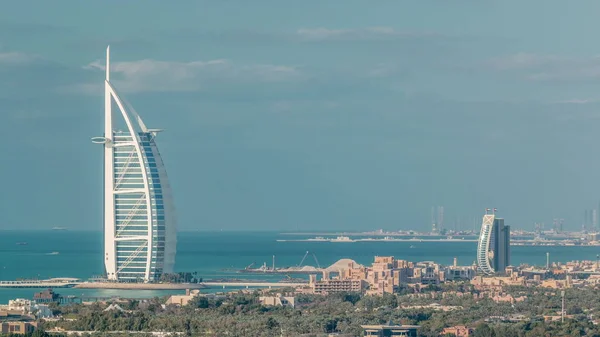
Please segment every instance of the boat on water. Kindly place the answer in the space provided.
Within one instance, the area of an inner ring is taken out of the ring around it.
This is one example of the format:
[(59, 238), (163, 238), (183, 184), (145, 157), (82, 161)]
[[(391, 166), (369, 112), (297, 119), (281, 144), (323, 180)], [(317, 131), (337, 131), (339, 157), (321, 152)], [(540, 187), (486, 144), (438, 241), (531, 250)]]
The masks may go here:
[(414, 249), (412, 248), (417, 248), (413, 245), (409, 245), (411, 246), (408, 248)]
[(57, 231), (64, 231), (68, 229), (64, 227), (63, 227), (53, 227), (52, 230)]
[(314, 238), (310, 238), (306, 240), (308, 241), (326, 241), (328, 240), (323, 237), (319, 236), (318, 236)]
[(331, 241), (329, 242), (353, 242), (355, 241), (346, 236), (338, 236), (337, 238), (329, 240)]
[(17, 242), (16, 245), (22, 246), (27, 245), (28, 245), (28, 242)]
[(48, 253), (45, 255), (59, 255), (59, 252), (50, 252), (52, 253)]

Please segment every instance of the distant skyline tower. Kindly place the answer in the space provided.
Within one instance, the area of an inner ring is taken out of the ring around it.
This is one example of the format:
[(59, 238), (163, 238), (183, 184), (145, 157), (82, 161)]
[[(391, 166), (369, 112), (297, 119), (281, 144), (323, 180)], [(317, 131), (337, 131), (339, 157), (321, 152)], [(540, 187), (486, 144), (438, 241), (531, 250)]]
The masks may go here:
[(431, 229), (432, 233), (438, 233), (442, 231), (443, 230), (444, 220), (444, 207), (442, 206), (432, 206), (431, 209)]
[[(595, 231), (598, 232), (599, 229), (600, 231), (600, 223), (596, 222), (596, 227)], [(599, 201), (598, 206), (596, 209), (597, 213), (596, 211), (596, 214), (600, 213), (600, 203)]]
[(105, 129), (103, 137), (93, 137), (92, 142), (104, 145), (104, 254), (103, 258), (107, 279), (117, 281), (158, 280), (163, 273), (173, 273), (176, 250), (176, 227), (171, 192), (164, 166), (154, 139), (160, 130), (147, 128), (136, 111), (119, 96), (110, 80), (110, 47), (106, 49), (105, 108)]
[(437, 233), (438, 228), (437, 227), (437, 222), (435, 210), (435, 206), (432, 206), (431, 209), (431, 215), (430, 213), (431, 219), (431, 229), (432, 233)]
[(477, 264), (480, 271), (486, 275), (490, 275), (498, 273), (504, 273), (506, 267), (510, 265), (510, 226), (505, 226), (503, 218), (495, 218), (496, 209), (491, 210), (487, 209), (483, 219), (480, 235), (478, 242), (477, 255)]
[(594, 209), (590, 212), (592, 212), (591, 223), (593, 233), (597, 231), (598, 219), (597, 215), (597, 211), (598, 210)]
[(562, 219), (559, 219), (559, 232), (561, 232), (561, 234), (564, 230), (564, 219), (560, 218)]
[(439, 231), (442, 231), (444, 228), (444, 207), (442, 206), (438, 206), (438, 210), (437, 225)]

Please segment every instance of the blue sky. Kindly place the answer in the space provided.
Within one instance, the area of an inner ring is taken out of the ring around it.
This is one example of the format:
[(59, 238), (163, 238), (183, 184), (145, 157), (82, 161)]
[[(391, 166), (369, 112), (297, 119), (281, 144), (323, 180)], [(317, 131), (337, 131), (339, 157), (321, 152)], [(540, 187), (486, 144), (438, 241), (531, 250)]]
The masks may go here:
[(597, 41), (599, 2), (580, 1), (567, 4), (562, 1), (495, 2), (321, 1), (178, 1), (176, 5), (162, 1), (24, 1), (5, 3), (0, 14), (0, 152), (3, 156), (0, 173), (4, 178), (0, 217), (1, 228), (39, 229), (60, 226), (92, 230), (101, 228), (102, 151), (89, 140), (103, 132), (102, 64), (106, 45), (111, 44), (115, 87), (134, 105), (149, 127), (165, 128), (158, 141), (173, 187), (181, 230), (277, 229), (282, 230), (315, 229), (332, 230), (429, 228), (431, 205), (444, 205), (448, 227), (459, 217), (462, 228), (470, 228), (486, 207), (495, 207), (515, 227), (532, 228), (535, 221), (550, 225), (553, 217), (564, 218), (567, 228), (581, 227), (584, 209), (597, 207), (600, 196), (600, 132), (600, 45)]

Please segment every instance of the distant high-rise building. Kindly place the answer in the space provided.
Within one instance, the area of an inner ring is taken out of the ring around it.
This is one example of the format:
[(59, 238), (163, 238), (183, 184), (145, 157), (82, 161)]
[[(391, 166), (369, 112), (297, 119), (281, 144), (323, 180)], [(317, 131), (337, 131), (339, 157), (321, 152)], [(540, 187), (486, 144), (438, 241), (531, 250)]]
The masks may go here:
[(437, 220), (435, 211), (435, 207), (433, 205), (431, 208), (431, 219), (432, 233), (436, 233), (438, 229), (437, 226)]
[[(600, 231), (600, 222), (597, 222), (596, 224), (597, 228), (596, 226), (596, 231)], [(595, 210), (597, 210), (597, 216), (600, 216), (600, 214), (599, 215), (598, 213), (600, 213), (600, 204), (599, 202), (597, 209)], [(600, 221), (600, 219), (597, 219), (597, 221)]]
[(594, 231), (596, 227), (597, 223), (597, 212), (595, 209), (591, 209), (587, 210), (587, 208), (584, 212), (584, 218), (583, 227), (585, 230), (589, 230)]
[(444, 227), (444, 207), (442, 206), (438, 206), (438, 210), (437, 225), (439, 231), (442, 231)]
[(562, 233), (563, 231), (564, 219), (553, 218), (553, 229), (554, 233)]
[[(105, 245), (103, 259), (108, 279), (118, 281), (157, 281), (163, 273), (173, 273), (176, 250), (176, 227), (171, 192), (164, 166), (154, 139), (160, 130), (148, 129), (134, 109), (118, 95), (110, 80), (109, 50), (107, 48), (105, 90), (105, 131), (103, 137), (96, 137), (91, 140), (104, 146), (104, 237)], [(116, 125), (120, 122), (123, 131)]]
[(559, 232), (563, 232), (564, 228), (563, 230), (564, 223), (564, 219), (560, 219), (559, 222)]
[(477, 263), (480, 271), (485, 274), (489, 275), (497, 273), (503, 273), (506, 267), (510, 265), (510, 226), (504, 226), (504, 219), (495, 217), (496, 208), (492, 212), (489, 208), (484, 215), (477, 250)]
[(431, 209), (431, 219), (432, 233), (436, 233), (441, 232), (443, 231), (444, 217), (444, 207), (442, 206), (432, 206)]
[(595, 233), (597, 230), (598, 220), (598, 216), (597, 211), (598, 210), (594, 209), (590, 212), (592, 212), (592, 224), (591, 222), (592, 229)]

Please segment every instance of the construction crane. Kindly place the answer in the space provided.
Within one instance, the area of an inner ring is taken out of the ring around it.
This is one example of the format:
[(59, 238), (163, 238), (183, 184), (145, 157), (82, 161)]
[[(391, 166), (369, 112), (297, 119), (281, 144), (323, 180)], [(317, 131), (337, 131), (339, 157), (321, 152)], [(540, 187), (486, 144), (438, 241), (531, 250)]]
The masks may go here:
[(320, 269), (321, 267), (315, 254), (314, 253), (312, 254), (316, 263), (318, 268)]
[[(298, 265), (297, 267), (301, 267), (306, 258), (310, 252), (308, 251), (307, 250), (301, 261)], [(312, 255), (316, 263), (318, 268), (321, 268), (317, 258), (315, 254), (313, 252)]]
[(306, 252), (302, 259), (298, 265), (298, 267), (301, 267), (306, 258), (309, 253), (309, 251), (306, 251)]

